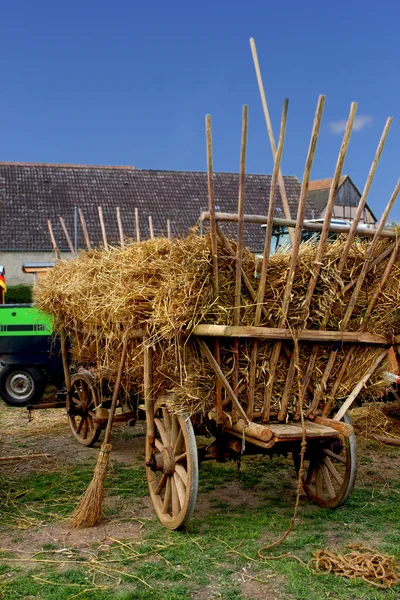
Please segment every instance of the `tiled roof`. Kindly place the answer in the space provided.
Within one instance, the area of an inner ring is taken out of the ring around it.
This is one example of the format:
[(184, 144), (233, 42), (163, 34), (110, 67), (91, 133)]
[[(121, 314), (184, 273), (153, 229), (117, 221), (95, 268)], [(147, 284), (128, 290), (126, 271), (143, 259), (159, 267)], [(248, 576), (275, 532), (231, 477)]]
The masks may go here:
[[(329, 190), (331, 186), (333, 178), (328, 178), (326, 179), (310, 181), (308, 191), (323, 190), (327, 189)], [(340, 181), (339, 185), (340, 185), (344, 182), (347, 177), (348, 176), (341, 176)]]
[[(1, 233), (0, 250), (13, 251), (49, 251), (51, 247), (46, 219), (51, 219), (57, 243), (62, 250), (68, 250), (58, 217), (63, 216), (72, 240), (74, 236), (74, 217), (75, 207), (81, 208), (86, 220), (91, 242), (95, 245), (100, 243), (101, 237), (97, 206), (102, 206), (109, 243), (118, 243), (119, 237), (116, 216), (116, 207), (120, 207), (121, 217), (125, 235), (134, 237), (134, 208), (138, 207), (140, 218), (140, 228), (142, 239), (149, 237), (148, 216), (152, 216), (155, 235), (167, 235), (167, 218), (171, 220), (172, 235), (185, 235), (197, 222), (202, 211), (208, 209), (207, 174), (202, 172), (184, 172), (149, 170), (138, 170), (132, 167), (95, 167), (80, 165), (67, 165), (0, 163), (0, 203)], [(267, 214), (271, 176), (248, 174), (246, 178), (245, 212), (252, 214)], [(216, 210), (236, 213), (239, 175), (234, 173), (215, 173), (214, 180)], [(295, 176), (285, 176), (285, 182), (287, 195), (293, 218), (295, 218), (300, 190), (300, 183)], [(245, 225), (245, 244), (253, 250), (262, 250), (264, 234), (259, 225)], [(78, 220), (78, 247), (85, 247), (81, 227)], [(279, 196), (277, 202), (276, 216), (284, 216)], [(310, 209), (305, 218), (312, 217)]]

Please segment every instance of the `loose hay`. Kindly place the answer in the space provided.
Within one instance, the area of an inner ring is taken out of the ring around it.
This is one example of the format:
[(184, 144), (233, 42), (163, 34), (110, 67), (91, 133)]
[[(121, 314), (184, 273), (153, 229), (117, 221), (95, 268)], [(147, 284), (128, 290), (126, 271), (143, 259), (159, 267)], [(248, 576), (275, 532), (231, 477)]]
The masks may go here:
[[(147, 329), (154, 350), (154, 394), (165, 396), (171, 409), (177, 411), (204, 412), (214, 406), (214, 375), (203, 359), (190, 333), (197, 323), (233, 324), (233, 303), (235, 279), (235, 259), (219, 246), (219, 298), (214, 303), (212, 291), (212, 269), (209, 237), (200, 237), (193, 233), (186, 238), (171, 241), (161, 238), (130, 244), (122, 248), (81, 252), (77, 259), (59, 262), (36, 288), (35, 299), (37, 306), (54, 316), (56, 330), (65, 329), (72, 340), (72, 358), (76, 365), (83, 365), (94, 373), (100, 382), (114, 380), (118, 369), (118, 349), (124, 330)], [(327, 247), (317, 285), (312, 299), (307, 328), (319, 329), (328, 307), (333, 306), (326, 329), (338, 330), (354, 288), (346, 289), (346, 285), (355, 280), (362, 268), (371, 241), (357, 239), (353, 244), (343, 274), (339, 277), (337, 267), (344, 245), (344, 238), (339, 238)], [(397, 261), (368, 321), (368, 331), (388, 336), (399, 333), (400, 265)], [(267, 314), (262, 317), (261, 326), (277, 327), (280, 319), (283, 294), (289, 266), (290, 253), (283, 251), (272, 256), (269, 263), (264, 302)], [(316, 245), (311, 241), (301, 245), (286, 326), (296, 328), (301, 322), (301, 312), (316, 254)], [(365, 366), (373, 361), (381, 349), (375, 346), (358, 345), (337, 393), (337, 399), (345, 398), (365, 373)], [(127, 364), (122, 384), (127, 395), (142, 394), (143, 372), (143, 346), (136, 338), (129, 343)], [(366, 277), (347, 330), (359, 330), (369, 300), (378, 286), (387, 263), (388, 258), (377, 265)], [(261, 408), (264, 390), (269, 374), (269, 363), (274, 342), (261, 341), (258, 351), (255, 409)], [(250, 341), (240, 341), (239, 390), (242, 403), (246, 405), (250, 360)], [(384, 360), (361, 393), (363, 399), (376, 399), (384, 393), (388, 385), (382, 373), (391, 367)], [(271, 411), (276, 413), (279, 409), (287, 368), (287, 360), (281, 355), (275, 378)], [(242, 285), (241, 324), (254, 325), (255, 307), (250, 295)], [(321, 344), (311, 384), (318, 386), (333, 344)], [(253, 254), (244, 250), (243, 267), (254, 288), (258, 285), (257, 264)], [(221, 342), (222, 365), (228, 377), (233, 364), (229, 340)], [(303, 342), (300, 346), (300, 367), (304, 372), (312, 345)], [(330, 381), (334, 381), (349, 347), (345, 345), (340, 349)], [(289, 415), (294, 413), (299, 401), (294, 389), (288, 408)], [(386, 237), (378, 243), (376, 257), (393, 242)], [(306, 408), (311, 399), (310, 394), (305, 400)]]

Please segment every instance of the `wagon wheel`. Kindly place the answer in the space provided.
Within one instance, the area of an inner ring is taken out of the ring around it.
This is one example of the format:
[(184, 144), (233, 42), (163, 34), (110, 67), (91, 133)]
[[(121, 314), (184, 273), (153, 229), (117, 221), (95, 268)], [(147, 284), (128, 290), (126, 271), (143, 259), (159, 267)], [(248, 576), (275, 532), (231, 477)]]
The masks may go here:
[[(303, 488), (307, 496), (321, 507), (330, 508), (336, 508), (346, 502), (354, 486), (357, 469), (356, 437), (354, 433), (348, 438), (343, 437), (326, 441), (308, 444), (304, 462)], [(297, 450), (293, 455), (296, 469), (298, 472), (300, 461), (300, 454)], [(343, 420), (351, 424), (351, 418), (346, 414)]]
[(95, 415), (95, 409), (99, 404), (94, 377), (87, 371), (83, 371), (75, 374), (71, 380), (71, 394), (67, 394), (66, 406), (68, 419), (73, 435), (79, 443), (85, 446), (92, 446), (98, 439), (102, 430), (98, 425), (94, 423), (93, 418)]
[(198, 461), (196, 441), (192, 424), (188, 415), (184, 414), (175, 415), (170, 413), (166, 407), (159, 408), (155, 406), (155, 448), (151, 446), (148, 436), (146, 436), (146, 468), (148, 484), (151, 498), (158, 517), (163, 525), (170, 529), (182, 529), (191, 517), (196, 504), (198, 484)]

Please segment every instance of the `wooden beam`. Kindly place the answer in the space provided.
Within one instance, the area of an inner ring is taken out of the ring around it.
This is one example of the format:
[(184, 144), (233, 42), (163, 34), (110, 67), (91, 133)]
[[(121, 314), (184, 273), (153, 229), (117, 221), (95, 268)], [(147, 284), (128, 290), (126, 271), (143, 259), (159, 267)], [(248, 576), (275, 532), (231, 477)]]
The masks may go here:
[(55, 239), (51, 223), (50, 219), (47, 220), (48, 228), (52, 245), (54, 251), (57, 259), (61, 259), (61, 255), (57, 245)]
[[(244, 214), (244, 223), (253, 223), (263, 225), (267, 225), (268, 221), (268, 217), (263, 215), (254, 215)], [(237, 222), (239, 216), (235, 213), (231, 213), (215, 212), (215, 220), (218, 222)], [(296, 227), (296, 221), (290, 219), (274, 218), (273, 221), (274, 226), (281, 227)], [(306, 221), (302, 222), (302, 228), (312, 231), (322, 231), (323, 223), (317, 222)], [(355, 234), (366, 237), (373, 237), (377, 231), (374, 227), (370, 229), (366, 228), (357, 227)], [(350, 226), (339, 225), (335, 224), (330, 224), (329, 228), (329, 232), (336, 233), (349, 233), (350, 229)], [(380, 232), (380, 236), (394, 238), (396, 237), (396, 232), (392, 229), (386, 229)], [(200, 216), (200, 220), (210, 220), (210, 213), (206, 211), (203, 211)]]
[[(205, 324), (199, 324), (192, 330), (192, 334), (199, 337), (245, 338), (279, 340), (293, 340), (293, 331), (286, 328), (277, 328), (246, 326), (232, 326)], [(330, 343), (338, 342), (347, 343), (355, 343), (381, 345), (385, 345), (397, 339), (400, 341), (400, 335), (392, 339), (382, 335), (361, 331), (348, 332), (344, 331), (308, 330), (303, 329), (296, 332), (298, 336), (298, 341), (314, 341)]]

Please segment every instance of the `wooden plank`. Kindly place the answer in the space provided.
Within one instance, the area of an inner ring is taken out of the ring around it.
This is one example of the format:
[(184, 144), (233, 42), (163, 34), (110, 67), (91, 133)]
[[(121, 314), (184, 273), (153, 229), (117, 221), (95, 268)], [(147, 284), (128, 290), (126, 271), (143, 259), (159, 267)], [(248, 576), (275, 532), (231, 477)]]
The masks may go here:
[(89, 237), (87, 228), (82, 209), (78, 207), (78, 211), (85, 241), (86, 246), (88, 251), (92, 249)]
[(324, 425), (334, 429), (346, 437), (350, 437), (354, 432), (353, 426), (349, 423), (342, 421), (336, 421), (332, 419), (321, 416), (317, 416), (314, 420), (315, 424)]
[[(222, 371), (219, 365), (207, 345), (203, 340), (199, 338), (198, 341), (202, 352), (209, 362), (215, 373), (218, 380), (225, 390), (230, 399), (236, 407), (238, 413), (239, 413), (246, 424), (249, 424), (250, 422), (239, 401), (236, 395), (232, 389), (228, 381)], [(217, 418), (219, 416), (217, 410)]]
[[(270, 423), (269, 427), (273, 435), (275, 440), (296, 439), (301, 439), (302, 435), (302, 427), (301, 423), (285, 424), (280, 424)], [(337, 437), (341, 434), (336, 429), (309, 421), (305, 421), (305, 430), (307, 439), (314, 438), (326, 438)]]
[[(250, 38), (250, 44), (255, 70), (260, 94), (263, 110), (270, 142), (273, 158), (275, 162), (277, 151), (272, 126), (265, 94), (257, 52), (254, 38)], [(287, 219), (291, 219), (291, 214), (286, 192), (284, 180), (280, 168), (278, 172), (278, 177), (280, 192), (284, 214)], [(294, 244), (294, 231), (289, 228), (289, 233), (291, 244)]]
[[(229, 338), (234, 337), (279, 340), (293, 340), (293, 333), (290, 329), (248, 326), (232, 326), (205, 324), (199, 324), (192, 330), (192, 334), (202, 337), (220, 337)], [(314, 341), (332, 343), (332, 342), (355, 343), (361, 343), (381, 345), (389, 343), (394, 340), (389, 339), (382, 335), (361, 331), (350, 332), (344, 331), (301, 330), (297, 332), (299, 341)], [(398, 339), (400, 344), (400, 336), (397, 336)]]

